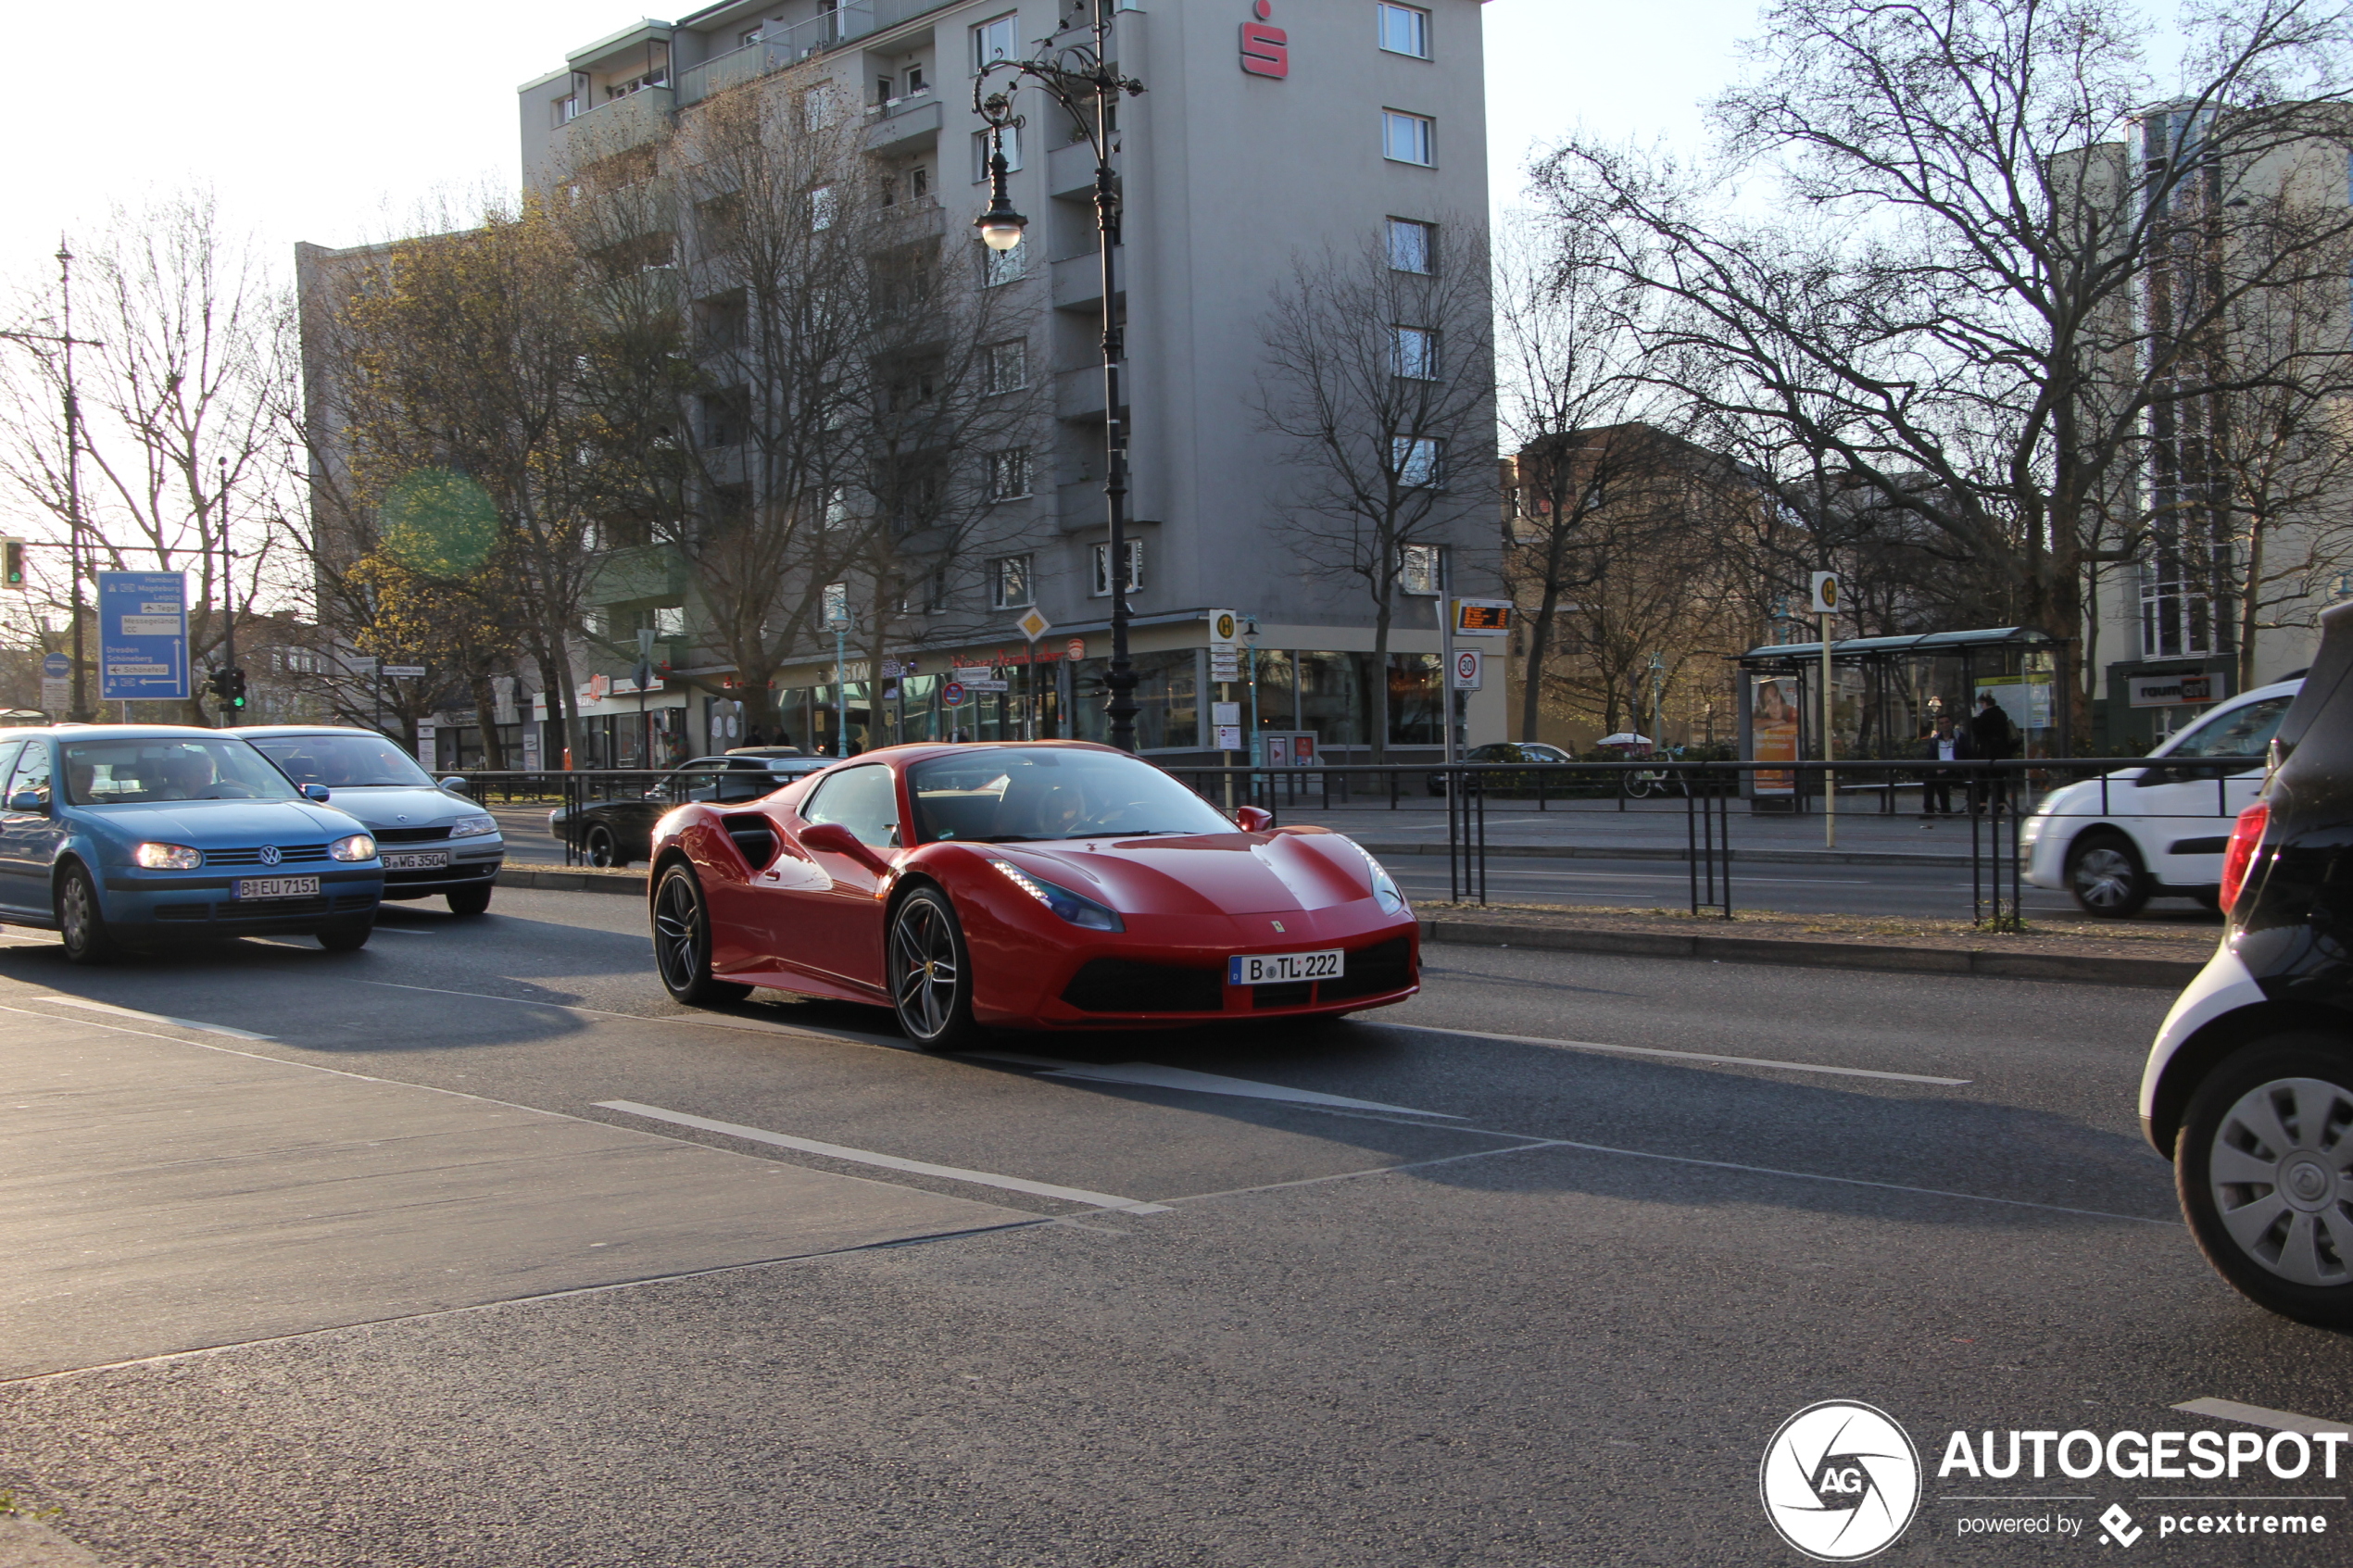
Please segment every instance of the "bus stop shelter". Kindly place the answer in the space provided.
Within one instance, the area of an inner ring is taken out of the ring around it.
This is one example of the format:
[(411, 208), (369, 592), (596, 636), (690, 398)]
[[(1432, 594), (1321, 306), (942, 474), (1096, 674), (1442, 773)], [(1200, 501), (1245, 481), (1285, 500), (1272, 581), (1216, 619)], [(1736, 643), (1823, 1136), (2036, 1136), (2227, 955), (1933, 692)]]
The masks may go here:
[[(2057, 676), (2059, 642), (2032, 628), (2005, 627), (1831, 641), (1831, 739), (1837, 759), (1906, 759), (1921, 754), (1920, 741), (1941, 715), (1962, 723), (1976, 710), (1980, 696), (1992, 695), (2020, 735), (2022, 757), (2067, 756), (2070, 696)], [(1822, 644), (1816, 642), (1757, 646), (1737, 656), (1741, 758), (1755, 761), (1817, 759), (1823, 756), (1820, 739)], [(1758, 799), (1781, 795), (1795, 804), (1811, 786), (1807, 780), (1744, 774), (1743, 794)]]

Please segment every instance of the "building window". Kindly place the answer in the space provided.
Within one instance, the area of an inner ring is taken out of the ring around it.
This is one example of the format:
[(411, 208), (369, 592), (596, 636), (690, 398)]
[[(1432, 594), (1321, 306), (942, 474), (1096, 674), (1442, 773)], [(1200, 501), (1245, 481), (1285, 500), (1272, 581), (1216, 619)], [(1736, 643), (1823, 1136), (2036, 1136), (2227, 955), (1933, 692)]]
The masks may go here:
[(1443, 488), (1445, 442), (1433, 438), (1401, 437), (1392, 437), (1392, 457), (1399, 483), (1410, 488)]
[(1417, 596), (1437, 596), (1442, 592), (1442, 546), (1425, 544), (1410, 544), (1403, 546), (1400, 555), (1399, 588), (1402, 593)]
[(1434, 121), (1428, 117), (1392, 110), (1383, 110), (1383, 155), (1388, 160), (1428, 167), (1434, 166)]
[(830, 184), (814, 187), (809, 194), (812, 231), (821, 232), (830, 229), (834, 224), (837, 216), (838, 205), (836, 188)]
[(1436, 225), (1426, 222), (1392, 218), (1387, 222), (1387, 245), (1388, 264), (1392, 270), (1421, 275), (1433, 275), (1435, 271), (1436, 244)]
[(1012, 57), (1017, 45), (1017, 15), (1010, 13), (988, 20), (972, 29), (974, 69), (976, 72), (993, 61)]
[(1025, 341), (1016, 340), (989, 345), (985, 349), (985, 391), (991, 395), (1023, 389), (1026, 384), (1026, 345)]
[(917, 164), (911, 167), (908, 171), (907, 182), (909, 196), (912, 201), (921, 201), (929, 195), (930, 176), (928, 165)]
[[(984, 131), (973, 134), (975, 183), (984, 182), (989, 179), (990, 132)], [(1019, 127), (1006, 127), (1001, 133), (1001, 143), (1009, 172), (1017, 172), (1023, 169), (1022, 145)]]
[(850, 520), (849, 489), (843, 486), (834, 486), (823, 492), (820, 512), (820, 526), (822, 531), (829, 533), (837, 532), (848, 527)]
[(1429, 13), (1424, 10), (1382, 0), (1378, 6), (1379, 48), (1386, 52), (1424, 59), (1430, 59), (1429, 38)]
[(982, 253), (985, 285), (993, 287), (1018, 280), (1026, 276), (1027, 247), (1025, 240), (1009, 250), (1000, 252), (984, 245), (979, 246)]
[(825, 128), (837, 119), (836, 93), (829, 84), (813, 88), (803, 94), (800, 100), (801, 120), (804, 132), (813, 133)]
[(1030, 453), (1026, 447), (1017, 447), (988, 454), (988, 489), (989, 501), (996, 502), (1024, 498), (1030, 495)]
[(1440, 335), (1435, 330), (1401, 325), (1393, 328), (1393, 354), (1392, 373), (1402, 379), (1435, 381), (1440, 375)]
[(572, 95), (556, 101), (553, 106), (553, 124), (560, 129), (577, 117), (580, 111), (580, 101), (577, 95)]
[(683, 606), (671, 607), (659, 607), (654, 609), (652, 624), (659, 639), (673, 639), (685, 636), (686, 631), (686, 609)]
[(1031, 604), (1033, 599), (1032, 558), (1026, 555), (998, 558), (991, 562), (990, 571), (992, 606), (997, 608), (1018, 608)]
[[(1098, 597), (1108, 597), (1111, 592), (1110, 580), (1111, 546), (1107, 541), (1091, 546), (1092, 570), (1090, 594)], [(1143, 570), (1143, 541), (1131, 539), (1126, 542), (1127, 567), (1126, 592), (1132, 594), (1141, 589)]]

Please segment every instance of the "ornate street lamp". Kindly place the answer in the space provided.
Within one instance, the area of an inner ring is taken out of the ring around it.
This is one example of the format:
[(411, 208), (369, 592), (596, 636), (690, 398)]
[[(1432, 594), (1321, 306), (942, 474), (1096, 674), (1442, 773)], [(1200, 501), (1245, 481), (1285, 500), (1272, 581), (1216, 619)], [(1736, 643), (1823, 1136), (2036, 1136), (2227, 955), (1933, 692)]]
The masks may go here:
[[(1106, 395), (1106, 495), (1112, 597), (1108, 718), (1110, 744), (1123, 750), (1134, 751), (1137, 677), (1129, 659), (1126, 530), (1127, 458), (1121, 385), (1125, 346), (1117, 313), (1114, 251), (1119, 242), (1120, 200), (1110, 156), (1117, 99), (1144, 92), (1142, 82), (1116, 74), (1110, 66), (1111, 0), (1092, 0), (1091, 41), (1024, 60), (998, 59), (986, 62), (975, 82), (974, 107), (989, 127), (991, 196), (988, 207), (975, 222), (984, 243), (994, 252), (1008, 252), (1021, 243), (1028, 220), (1014, 207), (1008, 194), (1004, 133), (1025, 123), (1013, 111), (1013, 95), (1025, 82), (1038, 87), (1067, 112), (1097, 156), (1095, 199), (1101, 250), (1102, 320), (1101, 347)], [(990, 77), (1001, 73), (1014, 79), (994, 93), (988, 90)]]

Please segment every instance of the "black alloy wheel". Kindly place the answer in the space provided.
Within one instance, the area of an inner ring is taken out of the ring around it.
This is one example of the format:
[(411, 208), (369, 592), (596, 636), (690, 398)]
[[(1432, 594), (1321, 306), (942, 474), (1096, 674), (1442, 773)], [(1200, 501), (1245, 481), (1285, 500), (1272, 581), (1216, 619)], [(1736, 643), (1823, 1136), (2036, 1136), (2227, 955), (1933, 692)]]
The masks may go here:
[(663, 872), (652, 902), (652, 926), (658, 971), (665, 989), (677, 1001), (687, 1006), (709, 1007), (739, 1001), (749, 994), (751, 986), (715, 979), (710, 971), (711, 946), (708, 909), (694, 872), (685, 864), (673, 864)]
[(315, 935), (321, 947), (329, 952), (344, 953), (358, 951), (366, 946), (371, 935), (374, 922), (371, 915), (361, 919), (342, 921), (321, 928)]
[(2111, 918), (2129, 918), (2143, 909), (2151, 894), (2151, 880), (2132, 841), (2118, 832), (2102, 830), (2082, 834), (2070, 848), (2067, 861), (2067, 884), (2079, 907), (2092, 915)]
[(459, 889), (445, 896), (451, 913), (459, 917), (472, 917), (484, 914), (490, 906), (493, 890), (492, 884), (486, 882), (481, 885)]
[(2290, 1033), (2258, 1041), (2226, 1059), (2209, 1073), (2190, 1101), (2174, 1146), (2177, 1190), (2185, 1218), (2201, 1252), (2230, 1285), (2259, 1305), (2296, 1321), (2340, 1330), (2353, 1326), (2353, 1060), (2340, 1038), (2316, 1033)]
[(590, 827), (584, 839), (584, 855), (588, 865), (599, 868), (625, 867), (627, 860), (622, 854), (610, 829), (600, 824)]
[(927, 1051), (953, 1051), (973, 1047), (986, 1037), (974, 1020), (972, 1007), (973, 980), (968, 949), (946, 893), (925, 885), (908, 894), (893, 913), (887, 945), (887, 973), (895, 1010), (906, 1038)]
[(54, 911), (68, 960), (78, 964), (95, 965), (108, 962), (120, 953), (120, 946), (107, 928), (94, 884), (85, 867), (72, 863), (60, 875), (55, 895)]

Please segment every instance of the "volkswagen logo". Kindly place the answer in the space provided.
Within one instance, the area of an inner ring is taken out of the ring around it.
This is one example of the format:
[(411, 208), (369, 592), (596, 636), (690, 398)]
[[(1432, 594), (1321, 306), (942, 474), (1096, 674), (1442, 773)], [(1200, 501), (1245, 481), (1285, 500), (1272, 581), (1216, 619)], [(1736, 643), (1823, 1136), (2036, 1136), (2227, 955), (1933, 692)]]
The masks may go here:
[(258, 859), (262, 864), (274, 866), (280, 863), (283, 858), (281, 850), (276, 846), (263, 846), (258, 852)]
[(1834, 1400), (1814, 1404), (1790, 1417), (1772, 1437), (1760, 1468), (1760, 1494), (1769, 1521), (1788, 1544), (1817, 1561), (1845, 1562), (1869, 1558), (1895, 1541), (1911, 1523), (1920, 1499), (1920, 1460), (1907, 1435), (1889, 1415), (1866, 1404)]

